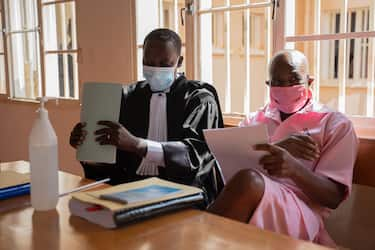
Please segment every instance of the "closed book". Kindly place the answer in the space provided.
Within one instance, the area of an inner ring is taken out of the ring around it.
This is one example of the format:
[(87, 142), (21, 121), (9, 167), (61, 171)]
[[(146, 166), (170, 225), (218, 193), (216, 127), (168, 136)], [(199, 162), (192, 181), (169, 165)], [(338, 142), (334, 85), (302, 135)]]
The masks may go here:
[(185, 208), (196, 206), (200, 206), (204, 204), (204, 198), (203, 191), (198, 188), (175, 183), (163, 180), (155, 177), (148, 179), (115, 186), (97, 191), (83, 192), (74, 194), (69, 203), (69, 207), (72, 215), (79, 216), (89, 221), (107, 228), (115, 228), (121, 225), (149, 218), (158, 215)]
[(17, 196), (28, 194), (30, 193), (30, 178), (29, 174), (25, 174), (16, 172), (14, 171), (1, 171), (0, 174), (0, 200), (2, 200), (10, 198)]

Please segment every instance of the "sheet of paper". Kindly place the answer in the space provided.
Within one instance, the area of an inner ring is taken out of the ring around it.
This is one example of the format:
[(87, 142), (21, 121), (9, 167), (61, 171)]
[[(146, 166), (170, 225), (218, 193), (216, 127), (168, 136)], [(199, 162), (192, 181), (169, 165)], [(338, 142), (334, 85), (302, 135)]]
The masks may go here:
[(209, 148), (217, 160), (222, 170), (226, 182), (230, 180), (239, 170), (247, 168), (258, 168), (262, 170), (262, 168), (258, 163), (261, 156), (265, 154), (265, 152), (253, 150), (253, 146), (256, 144), (268, 142), (268, 135), (266, 126), (262, 124), (248, 127), (242, 127), (218, 129), (214, 129), (204, 130), (204, 135)]
[(81, 122), (86, 122), (87, 124), (85, 128), (88, 133), (85, 140), (82, 145), (78, 147), (76, 156), (78, 161), (90, 161), (104, 163), (115, 163), (116, 159), (116, 149), (114, 146), (106, 145), (99, 145), (95, 140), (96, 136), (93, 133), (104, 126), (97, 125), (97, 122), (101, 120), (106, 120), (118, 122), (119, 118), (122, 94), (122, 84), (102, 83), (85, 83), (83, 90), (83, 97), (81, 111)]

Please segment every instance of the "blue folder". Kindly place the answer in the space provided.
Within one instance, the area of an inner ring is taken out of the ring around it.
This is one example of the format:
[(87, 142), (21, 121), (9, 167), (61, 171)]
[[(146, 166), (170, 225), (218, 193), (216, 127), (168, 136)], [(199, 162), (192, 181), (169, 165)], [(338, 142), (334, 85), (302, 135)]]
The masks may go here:
[(18, 196), (25, 195), (30, 193), (30, 183), (25, 183), (27, 184), (23, 184), (9, 187), (0, 189), (0, 200), (2, 200)]

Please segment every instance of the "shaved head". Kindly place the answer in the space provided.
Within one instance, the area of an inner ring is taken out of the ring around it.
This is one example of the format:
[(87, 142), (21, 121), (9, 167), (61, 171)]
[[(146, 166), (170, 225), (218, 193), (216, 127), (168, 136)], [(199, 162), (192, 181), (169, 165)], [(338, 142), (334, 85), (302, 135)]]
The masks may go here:
[(295, 50), (283, 50), (276, 53), (271, 60), (269, 68), (269, 76), (272, 82), (276, 83), (280, 83), (279, 86), (287, 86), (294, 85), (297, 83), (305, 83), (309, 82), (308, 63), (306, 56), (302, 52)]

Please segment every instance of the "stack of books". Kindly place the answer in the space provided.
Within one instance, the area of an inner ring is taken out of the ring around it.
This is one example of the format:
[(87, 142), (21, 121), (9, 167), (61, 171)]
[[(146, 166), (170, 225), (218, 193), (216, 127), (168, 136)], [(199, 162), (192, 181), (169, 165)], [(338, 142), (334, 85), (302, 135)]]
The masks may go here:
[(119, 185), (104, 189), (73, 194), (69, 204), (71, 214), (77, 216), (81, 217), (91, 222), (102, 226), (106, 228), (115, 228), (121, 225), (152, 217), (164, 213), (190, 207), (200, 207), (204, 206), (204, 195), (202, 190), (198, 188), (175, 183), (163, 180), (154, 177), (149, 179)]
[(0, 200), (11, 198), (16, 196), (25, 195), (30, 193), (30, 175), (28, 174), (24, 174), (13, 171), (1, 171), (0, 174)]

